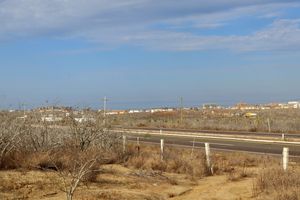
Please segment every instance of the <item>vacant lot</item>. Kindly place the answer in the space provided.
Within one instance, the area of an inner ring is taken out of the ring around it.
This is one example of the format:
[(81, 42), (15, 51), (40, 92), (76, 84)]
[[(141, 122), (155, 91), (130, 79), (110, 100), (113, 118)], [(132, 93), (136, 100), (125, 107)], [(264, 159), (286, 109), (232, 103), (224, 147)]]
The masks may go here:
[(297, 132), (300, 133), (300, 109), (282, 109), (280, 110), (255, 110), (250, 112), (257, 113), (257, 117), (252, 118), (248, 118), (243, 115), (247, 112), (246, 111), (232, 110), (214, 110), (184, 111), (182, 119), (181, 121), (181, 112), (157, 113), (145, 113), (129, 114), (114, 116), (109, 116), (109, 118), (111, 125), (125, 127), (145, 127), (168, 128), (183, 128), (192, 129), (211, 130), (248, 131), (257, 132), (259, 131), (264, 132), (268, 132), (270, 127), (270, 132), (289, 133), (293, 133)]

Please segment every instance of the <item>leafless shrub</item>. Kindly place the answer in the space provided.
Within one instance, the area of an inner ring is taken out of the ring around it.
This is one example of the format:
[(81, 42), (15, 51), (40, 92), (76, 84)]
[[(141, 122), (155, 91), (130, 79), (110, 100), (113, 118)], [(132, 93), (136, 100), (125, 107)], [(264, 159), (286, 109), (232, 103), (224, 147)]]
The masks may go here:
[(33, 114), (29, 115), (25, 118), (18, 118), (7, 113), (0, 113), (0, 167), (11, 168), (16, 168), (21, 167), (29, 169), (54, 170), (59, 175), (64, 185), (63, 189), (66, 193), (67, 199), (72, 199), (74, 193), (79, 184), (83, 181), (87, 182), (95, 180), (99, 167), (102, 163), (115, 162), (112, 160), (118, 160), (119, 144), (118, 140), (119, 136), (111, 132), (100, 123), (98, 121), (92, 122), (89, 121), (80, 123), (75, 121), (72, 116), (64, 120), (64, 126), (53, 122), (49, 123), (37, 120), (38, 117)]
[(63, 181), (64, 185), (63, 189), (66, 193), (68, 199), (72, 199), (74, 193), (79, 184), (83, 181), (95, 181), (96, 176), (99, 172), (99, 165), (112, 161), (113, 157), (118, 153), (120, 149), (118, 140), (119, 136), (110, 131), (104, 127), (102, 122), (85, 122), (79, 123), (70, 117), (69, 122), (68, 129), (65, 130), (63, 141), (63, 146), (62, 146), (51, 151), (51, 157), (52, 163), (61, 163), (61, 167), (56, 166), (56, 170)]
[(133, 154), (129, 158), (125, 163), (126, 166), (132, 167), (145, 170), (152, 170), (156, 171), (177, 173), (182, 174), (186, 174), (192, 177), (202, 177), (206, 175), (206, 170), (205, 157), (203, 153), (199, 152), (195, 153), (195, 157), (191, 160), (190, 152), (184, 149), (172, 148), (166, 148), (166, 150), (163, 161), (161, 161), (158, 147), (152, 146), (148, 146), (142, 148), (139, 154)]
[(54, 128), (45, 123), (34, 125), (30, 122), (29, 122), (24, 125), (23, 130), (24, 133), (20, 136), (22, 140), (22, 142), (19, 147), (19, 149), (23, 151), (25, 150), (31, 152), (46, 152), (63, 145), (63, 139), (65, 134), (64, 130), (58, 128)]
[(22, 122), (20, 123), (14, 118), (8, 115), (4, 115), (2, 114), (0, 121), (0, 167), (3, 168), (5, 164), (4, 157), (7, 161), (9, 158), (9, 156), (16, 147), (20, 141), (19, 137), (22, 132), (22, 128), (23, 124)]
[(68, 157), (67, 163), (63, 163), (62, 167), (63, 166), (67, 168), (65, 169), (61, 169), (60, 167), (56, 166), (57, 171), (63, 182), (64, 187), (63, 190), (66, 194), (68, 200), (72, 200), (74, 193), (79, 185), (82, 181), (87, 179), (89, 174), (94, 172), (95, 170), (95, 166), (98, 162), (99, 156), (94, 154), (90, 154), (94, 152), (86, 151), (76, 151), (78, 152), (73, 152), (69, 158)]
[(252, 176), (252, 173), (248, 171), (246, 166), (245, 164), (242, 168), (238, 167), (239, 168), (235, 168), (231, 170), (227, 173), (227, 180), (232, 181), (238, 181), (244, 178), (246, 178)]

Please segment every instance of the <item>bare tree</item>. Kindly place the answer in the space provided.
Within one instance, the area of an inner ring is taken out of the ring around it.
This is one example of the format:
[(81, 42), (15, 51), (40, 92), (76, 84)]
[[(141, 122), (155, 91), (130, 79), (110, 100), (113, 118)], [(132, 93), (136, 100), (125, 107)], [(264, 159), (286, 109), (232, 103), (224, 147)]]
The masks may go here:
[(6, 115), (2, 117), (0, 124), (0, 165), (2, 165), (3, 159), (8, 153), (12, 152), (12, 151), (20, 141), (19, 134), (20, 136), (21, 131), (22, 123), (17, 123), (16, 119), (14, 119), (10, 117), (7, 115)]
[[(72, 200), (74, 193), (79, 185), (88, 175), (99, 171), (101, 161), (105, 160), (104, 155), (105, 152), (111, 150), (113, 144), (117, 144), (112, 136), (108, 130), (103, 128), (102, 123), (84, 122), (77, 122), (73, 119), (71, 119), (71, 124), (70, 122), (68, 132), (66, 135), (62, 149), (58, 149), (52, 158), (53, 162), (57, 167), (56, 167), (57, 173), (62, 180), (64, 185), (63, 190), (66, 194), (67, 200)], [(65, 156), (62, 160), (60, 155), (63, 150)], [(60, 166), (56, 164), (61, 162), (64, 163)], [(54, 161), (58, 158), (60, 162)]]
[(116, 150), (115, 147), (119, 144), (117, 135), (104, 128), (101, 120), (93, 121), (78, 122), (72, 118), (62, 126), (52, 126), (53, 123), (42, 122), (38, 120), (38, 116), (33, 113), (25, 118), (18, 118), (13, 115), (0, 113), (0, 166), (4, 157), (11, 152), (17, 152), (21, 155), (29, 155), (32, 153), (36, 156), (41, 155), (41, 159), (31, 166), (45, 169), (54, 169), (63, 182), (63, 190), (66, 194), (66, 199), (71, 200), (76, 190), (82, 181), (99, 171), (100, 164), (107, 160), (105, 155), (111, 157), (110, 153)]
[(69, 149), (72, 151), (68, 152), (68, 158), (64, 161), (68, 162), (61, 166), (57, 166), (56, 168), (58, 176), (62, 179), (63, 185), (63, 186), (62, 190), (65, 192), (67, 200), (72, 200), (75, 192), (81, 182), (89, 175), (95, 172), (96, 172), (100, 171), (96, 168), (100, 160), (100, 155), (97, 155), (97, 152), (91, 149), (84, 149), (86, 150), (82, 151), (79, 149)]

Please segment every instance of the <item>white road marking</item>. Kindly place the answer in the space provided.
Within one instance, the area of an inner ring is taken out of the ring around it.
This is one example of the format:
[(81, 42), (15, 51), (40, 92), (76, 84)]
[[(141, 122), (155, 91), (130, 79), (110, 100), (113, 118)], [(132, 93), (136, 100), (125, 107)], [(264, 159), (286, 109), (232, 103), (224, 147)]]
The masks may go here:
[[(229, 146), (235, 146), (233, 144), (219, 143), (213, 143), (209, 142), (210, 144), (215, 145)], [(196, 144), (203, 144), (206, 142), (200, 142), (188, 141), (192, 143), (194, 142)]]
[[(268, 140), (241, 138), (224, 137), (216, 136), (197, 135), (186, 134), (170, 133), (161, 134), (167, 136), (188, 137), (199, 138), (216, 139), (231, 140), (236, 141), (253, 142), (262, 143), (281, 144), (300, 145), (300, 142), (292, 142), (284, 141)], [(132, 131), (124, 130), (114, 130), (115, 132), (133, 134), (137, 134), (156, 135), (161, 135), (160, 133), (154, 132), (136, 131), (137, 130)]]

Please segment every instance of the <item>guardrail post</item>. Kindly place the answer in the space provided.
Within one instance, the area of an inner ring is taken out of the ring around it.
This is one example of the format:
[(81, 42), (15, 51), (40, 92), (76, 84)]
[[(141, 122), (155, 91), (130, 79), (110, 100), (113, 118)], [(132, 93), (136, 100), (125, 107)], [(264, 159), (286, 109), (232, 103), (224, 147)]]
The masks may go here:
[(164, 153), (164, 139), (162, 139), (160, 140), (161, 144), (161, 149), (160, 147), (161, 152), (159, 153), (161, 153), (160, 158), (161, 156), (161, 161), (163, 161)]
[(195, 137), (193, 140), (192, 147), (191, 158), (193, 158), (194, 151), (195, 145)]
[(283, 158), (282, 162), (284, 171), (287, 171), (288, 167), (289, 157), (289, 148), (285, 147), (283, 149)]
[(162, 130), (160, 128), (160, 135), (162, 135)]
[(210, 174), (213, 174), (213, 171), (211, 166), (210, 153), (210, 144), (209, 143), (205, 143), (205, 149), (206, 161), (207, 167), (208, 169)]
[(140, 152), (140, 139), (141, 138), (137, 137), (137, 147), (138, 155)]
[(127, 136), (123, 135), (123, 153), (125, 153), (126, 149), (126, 137)]
[(271, 133), (271, 129), (270, 120), (268, 117), (267, 121), (268, 127), (268, 132)]
[(285, 134), (283, 132), (282, 136), (282, 140), (285, 140)]

